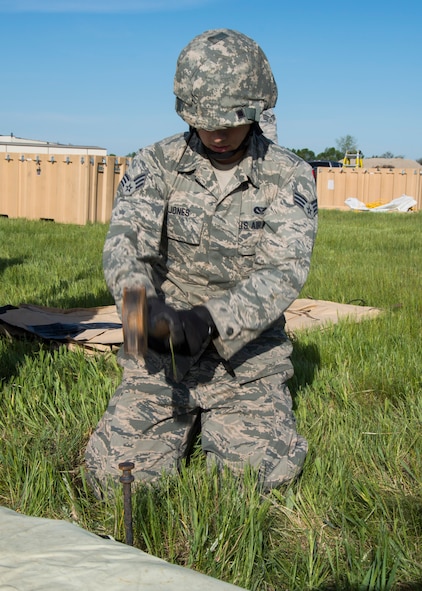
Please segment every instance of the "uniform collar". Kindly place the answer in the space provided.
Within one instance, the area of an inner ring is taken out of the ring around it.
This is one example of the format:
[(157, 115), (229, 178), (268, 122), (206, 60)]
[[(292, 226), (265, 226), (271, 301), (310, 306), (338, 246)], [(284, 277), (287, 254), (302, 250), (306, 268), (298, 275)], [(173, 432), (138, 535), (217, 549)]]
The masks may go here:
[[(262, 139), (263, 136), (259, 135), (253, 131), (245, 156), (238, 165), (239, 182), (250, 181), (255, 187), (259, 187), (261, 183), (261, 159), (265, 153), (266, 143)], [(203, 145), (196, 133), (188, 132), (184, 135), (187, 146), (177, 166), (177, 171), (183, 173), (191, 173), (198, 170), (212, 166), (203, 148)]]

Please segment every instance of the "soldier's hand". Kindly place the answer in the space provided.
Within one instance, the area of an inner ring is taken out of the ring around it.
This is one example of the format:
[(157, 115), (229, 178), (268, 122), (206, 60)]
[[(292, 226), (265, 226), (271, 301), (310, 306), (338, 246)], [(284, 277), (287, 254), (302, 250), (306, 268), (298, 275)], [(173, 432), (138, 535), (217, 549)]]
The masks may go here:
[(184, 332), (178, 312), (158, 298), (148, 298), (147, 306), (148, 310), (148, 331), (149, 345), (153, 348), (157, 348), (157, 341), (158, 343), (158, 348), (167, 350), (170, 337), (174, 346), (181, 345), (185, 340)]
[(214, 336), (216, 336), (216, 327), (209, 310), (204, 306), (196, 306), (189, 310), (178, 311), (179, 317), (184, 333), (184, 342), (181, 346), (180, 351), (181, 354), (188, 354), (195, 357), (201, 350), (206, 341), (210, 340)]

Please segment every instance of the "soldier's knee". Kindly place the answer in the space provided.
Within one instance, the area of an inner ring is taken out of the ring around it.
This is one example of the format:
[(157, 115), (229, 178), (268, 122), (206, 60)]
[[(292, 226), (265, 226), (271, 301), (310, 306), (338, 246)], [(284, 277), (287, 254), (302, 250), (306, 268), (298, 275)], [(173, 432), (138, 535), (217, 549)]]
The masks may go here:
[(264, 457), (261, 462), (259, 468), (259, 476), (265, 490), (269, 490), (291, 481), (301, 473), (306, 456), (308, 447), (305, 439), (298, 435), (295, 446), (289, 450), (288, 455), (281, 455), (279, 456), (272, 454), (270, 458)]
[(262, 448), (262, 453), (250, 454), (246, 456), (238, 455), (237, 457), (232, 453), (226, 454), (216, 453), (209, 451), (207, 453), (207, 463), (210, 467), (215, 465), (220, 469), (227, 466), (234, 474), (242, 475), (245, 471), (246, 467), (251, 468), (257, 472), (258, 478), (264, 490), (268, 491), (292, 480), (299, 475), (303, 467), (307, 452), (307, 443), (305, 439), (298, 436), (295, 447), (289, 449), (287, 454), (279, 453), (268, 447), (266, 449)]
[(130, 441), (130, 445), (112, 447), (111, 445), (101, 445), (96, 438), (92, 438), (88, 444), (85, 454), (85, 464), (89, 475), (88, 480), (97, 497), (103, 495), (103, 490), (109, 492), (119, 481), (121, 474), (119, 467), (120, 463), (129, 461), (135, 463), (132, 472), (136, 482), (151, 483), (159, 479), (164, 473), (177, 473), (180, 456), (179, 451), (170, 442), (154, 439), (139, 439)]

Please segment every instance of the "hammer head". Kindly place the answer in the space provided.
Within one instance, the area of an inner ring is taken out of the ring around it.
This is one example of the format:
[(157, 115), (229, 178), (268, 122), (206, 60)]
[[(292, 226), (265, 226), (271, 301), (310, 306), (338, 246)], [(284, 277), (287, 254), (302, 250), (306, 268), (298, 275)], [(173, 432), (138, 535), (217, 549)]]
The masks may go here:
[(166, 340), (170, 338), (170, 327), (168, 322), (164, 319), (159, 319), (154, 322), (152, 327), (148, 328), (148, 312), (146, 290), (144, 286), (131, 288), (125, 287), (123, 292), (122, 311), (122, 325), (124, 340), (124, 349), (125, 353), (137, 356), (144, 356), (148, 347), (148, 333), (154, 338), (160, 340)]
[(137, 356), (142, 356), (146, 354), (148, 343), (147, 301), (145, 286), (130, 288), (125, 287), (123, 292), (122, 311), (122, 325), (124, 341), (124, 349), (125, 353)]

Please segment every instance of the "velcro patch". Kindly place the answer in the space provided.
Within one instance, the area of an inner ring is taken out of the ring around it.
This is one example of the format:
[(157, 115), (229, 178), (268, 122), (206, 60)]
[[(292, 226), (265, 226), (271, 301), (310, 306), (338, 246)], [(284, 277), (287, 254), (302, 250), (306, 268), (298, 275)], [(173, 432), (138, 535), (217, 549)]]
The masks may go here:
[(138, 175), (132, 179), (126, 172), (121, 181), (121, 190), (123, 195), (128, 196), (132, 195), (135, 191), (140, 189), (144, 185), (147, 173), (145, 172)]
[(306, 216), (311, 219), (315, 218), (318, 212), (317, 198), (310, 202), (302, 195), (296, 192), (294, 194), (294, 204), (302, 208)]

